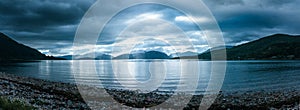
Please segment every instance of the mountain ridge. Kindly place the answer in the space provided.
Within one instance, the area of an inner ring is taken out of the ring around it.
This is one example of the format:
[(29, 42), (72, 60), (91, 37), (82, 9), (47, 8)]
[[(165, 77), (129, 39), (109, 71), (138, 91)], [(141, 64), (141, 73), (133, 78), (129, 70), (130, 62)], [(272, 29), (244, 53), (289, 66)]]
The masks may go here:
[(0, 61), (9, 60), (63, 60), (60, 58), (56, 58), (52, 56), (47, 56), (41, 53), (37, 50), (35, 49), (20, 43), (14, 40), (3, 33), (0, 32), (0, 50), (1, 52), (0, 57)]
[(162, 52), (156, 51), (146, 51), (148, 52), (139, 53), (135, 53), (129, 54), (129, 59), (169, 59), (172, 57), (170, 57), (166, 54)]
[[(227, 60), (295, 60), (300, 59), (300, 36), (298, 35), (277, 34), (267, 36), (247, 43), (232, 47), (233, 48), (226, 48), (227, 56)], [(214, 50), (203, 53), (198, 55), (199, 60), (200, 59), (205, 59), (210, 60), (211, 58), (211, 52), (218, 54), (219, 51), (225, 49), (221, 49), (219, 50)], [(182, 57), (182, 59), (188, 59), (192, 57), (193, 56), (185, 56), (187, 57)]]

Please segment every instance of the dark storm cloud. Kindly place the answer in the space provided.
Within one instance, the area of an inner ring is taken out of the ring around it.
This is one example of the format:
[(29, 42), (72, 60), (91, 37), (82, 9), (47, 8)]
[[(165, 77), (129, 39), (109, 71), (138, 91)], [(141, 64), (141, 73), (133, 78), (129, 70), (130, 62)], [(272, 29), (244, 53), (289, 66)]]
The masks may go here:
[(86, 2), (80, 1), (75, 1), (73, 0), (69, 2), (58, 0), (34, 0), (30, 1), (26, 0), (4, 0), (0, 1), (0, 11), (1, 17), (3, 22), (2, 23), (10, 26), (7, 26), (16, 29), (16, 28), (21, 30), (26, 29), (30, 30), (30, 28), (41, 29), (50, 29), (55, 26), (68, 25), (73, 24), (77, 24), (89, 6)]
[[(96, 0), (0, 0), (0, 32), (3, 32), (18, 41), (32, 47), (42, 50), (49, 50), (50, 53), (57, 54), (68, 54), (70, 51), (77, 27), (84, 14)], [(264, 36), (278, 33), (293, 34), (300, 34), (300, 12), (299, 10), (300, 0), (203, 0), (215, 17), (224, 35), (227, 45), (234, 45), (254, 40)], [(192, 26), (188, 23), (184, 22), (178, 22), (175, 18), (183, 14), (167, 7), (152, 5), (154, 6), (144, 6), (136, 8), (130, 8), (125, 12), (115, 17), (116, 20), (111, 25), (111, 30), (104, 31), (99, 40), (99, 44), (108, 45), (114, 43), (116, 40), (110, 37), (117, 36), (119, 31), (126, 27), (119, 25), (125, 23), (129, 20), (137, 20), (141, 18), (134, 18), (140, 14), (152, 12), (150, 15), (160, 14), (164, 15), (161, 18), (172, 22), (185, 31), (193, 31), (198, 30), (198, 27)], [(107, 6), (106, 7), (114, 8), (118, 5)], [(110, 13), (108, 9), (105, 13)], [(204, 45), (199, 45), (200, 47)]]
[(300, 16), (300, 12), (298, 6), (300, 2), (299, 0), (229, 0), (225, 1), (215, 0), (204, 0), (215, 16), (223, 32), (227, 44), (234, 45), (241, 42), (250, 41), (269, 35), (278, 33), (293, 34), (300, 34), (300, 21), (299, 23)]
[(5, 33), (9, 35), (17, 40), (30, 46), (36, 47), (40, 47), (40, 42), (49, 43), (47, 44), (52, 44), (56, 42), (61, 42), (72, 41), (76, 28), (82, 17), (87, 10), (90, 6), (95, 0), (0, 0), (0, 31)]
[(225, 5), (240, 4), (244, 4), (243, 0), (203, 0), (206, 2), (210, 3), (210, 5)]

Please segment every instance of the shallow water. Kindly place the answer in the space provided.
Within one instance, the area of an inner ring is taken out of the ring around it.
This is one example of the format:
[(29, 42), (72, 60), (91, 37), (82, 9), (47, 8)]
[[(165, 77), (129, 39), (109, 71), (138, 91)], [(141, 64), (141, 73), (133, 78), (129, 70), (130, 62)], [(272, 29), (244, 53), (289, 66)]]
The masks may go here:
[[(0, 63), (0, 72), (36, 78), (70, 83), (76, 83), (100, 86), (101, 87), (124, 89), (130, 89), (134, 90), (138, 89), (144, 91), (152, 91), (157, 89), (160, 91), (179, 91), (192, 93), (194, 92), (198, 94), (203, 93), (206, 89), (211, 77), (212, 64), (226, 64), (226, 72), (221, 90), (229, 92), (249, 91), (268, 90), (275, 90), (296, 89), (300, 88), (300, 61), (229, 61), (225, 62), (221, 61), (212, 63), (211, 61), (181, 60), (117, 60), (115, 61), (47, 61), (25, 62), (4, 63)], [(222, 72), (216, 75), (222, 82)], [(193, 89), (192, 86), (198, 87)]]

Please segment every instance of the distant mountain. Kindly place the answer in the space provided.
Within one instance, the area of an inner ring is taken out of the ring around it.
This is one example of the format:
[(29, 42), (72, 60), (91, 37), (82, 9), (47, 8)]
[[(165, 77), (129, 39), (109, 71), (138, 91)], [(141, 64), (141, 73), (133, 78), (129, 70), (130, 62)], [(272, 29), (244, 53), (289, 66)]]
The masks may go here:
[(118, 56), (112, 59), (170, 59), (170, 57), (166, 54), (162, 52), (154, 51), (150, 51), (146, 52), (142, 52), (129, 54), (125, 54)]
[(56, 58), (51, 56), (47, 56), (41, 53), (37, 50), (19, 43), (10, 38), (4, 34), (2, 33), (0, 33), (0, 60), (61, 60), (60, 58)]
[(154, 51), (147, 51), (149, 52), (141, 53), (131, 54), (129, 55), (129, 59), (170, 59), (170, 57), (166, 54), (162, 52)]
[(96, 58), (96, 60), (111, 60), (112, 58), (112, 56), (107, 54), (100, 54), (102, 55), (98, 55)]
[[(269, 36), (250, 42), (227, 49), (227, 59), (230, 60), (259, 60), (270, 59), (285, 60), (300, 59), (300, 36), (296, 36), (281, 34), (277, 34)], [(210, 51), (202, 54), (198, 55), (199, 59), (210, 59)], [(212, 52), (217, 53), (221, 50), (212, 50)]]
[(121, 55), (120, 55), (116, 57), (112, 58), (115, 59), (129, 59), (129, 54), (123, 54)]
[(72, 55), (67, 55), (65, 56), (58, 56), (58, 58), (62, 58), (68, 60), (72, 60)]
[(59, 57), (59, 58), (63, 58), (69, 60), (111, 60), (112, 58), (113, 57), (107, 54), (97, 54), (99, 55), (95, 58), (85, 57), (77, 58), (75, 58), (80, 56), (75, 56), (73, 57), (72, 55), (60, 56)]

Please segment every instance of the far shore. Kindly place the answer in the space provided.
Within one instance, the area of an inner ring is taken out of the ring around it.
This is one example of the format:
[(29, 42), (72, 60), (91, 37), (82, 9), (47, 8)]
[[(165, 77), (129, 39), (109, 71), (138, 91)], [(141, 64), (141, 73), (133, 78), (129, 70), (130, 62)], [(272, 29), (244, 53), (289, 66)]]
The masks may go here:
[[(26, 77), (22, 77), (0, 72), (0, 96), (6, 98), (10, 100), (16, 100), (24, 102), (27, 105), (32, 106), (39, 109), (91, 109), (118, 109), (122, 108), (127, 109), (138, 107), (139, 108), (155, 107), (155, 105), (159, 104), (165, 101), (165, 99), (168, 99), (170, 95), (164, 94), (159, 94), (154, 92), (150, 94), (145, 94), (134, 91), (111, 89), (104, 89), (92, 87), (84, 85), (79, 85), (64, 83), (47, 81), (45, 80), (30, 78)], [(300, 101), (300, 92), (296, 90), (286, 90), (282, 91), (254, 91), (242, 92), (228, 93), (220, 92), (217, 98), (213, 104), (210, 108), (214, 110), (223, 109), (247, 109), (251, 110), (256, 109), (300, 109), (299, 103)], [(165, 102), (169, 106), (164, 106), (161, 108), (168, 109), (176, 109), (177, 107), (186, 96), (181, 94), (181, 96), (177, 95), (179, 99), (175, 99)], [(88, 100), (84, 100), (79, 93), (78, 88), (85, 89), (89, 92), (90, 96), (84, 96), (84, 98), (93, 97), (93, 94), (100, 94), (101, 98), (93, 101)], [(188, 109), (194, 108), (198, 108), (200, 103), (203, 96), (201, 95), (195, 95), (190, 102), (187, 107)], [(101, 95), (105, 92), (111, 95)], [(112, 96), (114, 100), (112, 100)]]

